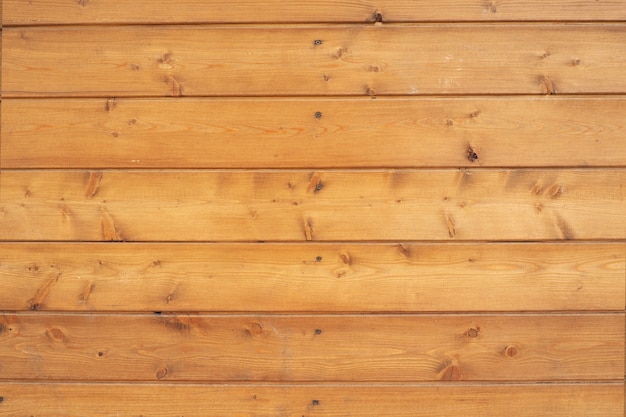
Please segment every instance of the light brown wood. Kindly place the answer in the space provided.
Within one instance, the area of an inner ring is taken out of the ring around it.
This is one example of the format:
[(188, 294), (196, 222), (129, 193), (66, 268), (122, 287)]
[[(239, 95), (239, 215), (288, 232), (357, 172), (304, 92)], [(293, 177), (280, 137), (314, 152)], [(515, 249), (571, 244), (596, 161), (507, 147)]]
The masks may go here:
[(597, 25), (579, 24), (400, 25), (212, 26), (86, 27), (9, 28), (4, 30), (2, 92), (5, 97), (34, 96), (178, 96), (351, 95), (496, 94), (517, 93), (533, 94), (626, 93), (624, 45), (626, 41), (626, 23)]
[(395, 312), (436, 311), (623, 310), (626, 266), (623, 244), (582, 243), (506, 244), (311, 244), (15, 244), (0, 244), (0, 304), (4, 310), (125, 311), (207, 311), (356, 312), (379, 311)]
[(42, 415), (49, 417), (65, 417), (69, 415), (88, 415), (94, 417), (107, 417), (114, 413), (124, 416), (145, 415), (155, 417), (204, 417), (210, 415), (229, 417), (248, 416), (252, 417), (313, 416), (341, 417), (347, 415), (374, 417), (389, 415), (404, 417), (414, 416), (418, 410), (421, 417), (468, 417), (501, 416), (534, 417), (548, 415), (555, 417), (622, 417), (623, 403), (623, 385), (607, 383), (578, 384), (506, 385), (468, 385), (464, 384), (428, 385), (411, 384), (395, 385), (248, 385), (130, 384), (0, 383), (0, 395), (4, 395), (4, 400), (0, 405), (0, 416), (23, 417)]
[(626, 344), (626, 145), (626, 54), (626, 0), (353, 0), (349, 1), (167, 0), (5, 0), (3, 21), (9, 23), (0, 50), (0, 98), (0, 249), (0, 417), (141, 416), (305, 417), (384, 416), (615, 417), (624, 415)]
[(190, 99), (174, 100), (162, 99), (43, 99), (5, 100), (2, 107), (3, 124), (0, 163), (3, 168), (254, 168), (438, 167), (481, 166), (490, 167), (577, 166), (626, 166), (626, 99), (622, 97), (585, 97), (561, 98), (496, 97), (457, 99), (425, 98), (397, 99)]
[(468, 240), (623, 239), (626, 228), (626, 203), (623, 186), (626, 180), (626, 171), (616, 169), (552, 170), (479, 170), (292, 171), (3, 171), (0, 177), (2, 192), (0, 196), (0, 236), (5, 240), (157, 241), (249, 241)]
[(1, 316), (0, 356), (4, 357), (0, 374), (1, 379), (138, 381), (417, 381), (456, 380), (481, 381), (624, 380), (624, 312), (608, 314), (442, 315), (317, 315), (311, 316), (241, 315), (206, 316), (186, 314), (108, 315), (39, 313), (5, 314)]
[(77, 2), (58, 0), (4, 0), (5, 12), (3, 19), (4, 25), (31, 25), (76, 23), (87, 24), (118, 23), (178, 23), (201, 22), (211, 23), (248, 22), (299, 22), (303, 23), (320, 22), (372, 22), (379, 20), (386, 22), (419, 21), (493, 21), (510, 20), (514, 21), (597, 20), (626, 20), (626, 3), (622, 0), (528, 0), (498, 1), (464, 0), (441, 0), (434, 2), (403, 0), (368, 0), (346, 1), (316, 0), (294, 0), (287, 2), (280, 0), (239, 0), (235, 2), (226, 0), (186, 0), (183, 6), (175, 2), (164, 0), (147, 0), (131, 3), (120, 0), (88, 0)]

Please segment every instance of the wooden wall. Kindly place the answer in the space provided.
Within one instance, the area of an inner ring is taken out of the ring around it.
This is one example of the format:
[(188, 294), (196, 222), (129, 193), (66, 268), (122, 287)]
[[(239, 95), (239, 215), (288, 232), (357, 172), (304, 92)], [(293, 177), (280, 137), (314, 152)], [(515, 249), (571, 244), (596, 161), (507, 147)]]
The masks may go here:
[(0, 166), (0, 416), (286, 417), (395, 416), (619, 417), (624, 415), (626, 260), (626, 0), (358, 0), (186, 0), (3, 0)]

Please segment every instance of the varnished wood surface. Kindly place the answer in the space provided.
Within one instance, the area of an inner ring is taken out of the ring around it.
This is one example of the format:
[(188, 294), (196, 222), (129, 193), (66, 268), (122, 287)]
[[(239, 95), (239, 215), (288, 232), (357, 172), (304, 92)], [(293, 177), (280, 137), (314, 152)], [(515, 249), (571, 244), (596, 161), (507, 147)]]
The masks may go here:
[(417, 412), (424, 417), (478, 417), (502, 415), (521, 417), (536, 417), (548, 414), (553, 417), (623, 417), (623, 388), (621, 384), (576, 384), (450, 385), (418, 385), (414, 384), (392, 385), (209, 385), (155, 384), (92, 384), (0, 383), (0, 394), (5, 399), (0, 405), (0, 416), (23, 417), (42, 415), (50, 417), (65, 417), (69, 415), (88, 415), (94, 417), (107, 417), (113, 415), (127, 417), (140, 415), (156, 417), (204, 417), (208, 415), (264, 417), (311, 416), (340, 417), (351, 414), (366, 417), (378, 417), (386, 415), (413, 417)]
[(517, 24), (363, 25), (163, 26), (6, 28), (4, 32), (2, 97), (39, 96), (205, 96), (377, 95), (466, 94), (533, 94), (626, 93), (624, 44), (626, 40), (626, 23), (600, 25), (578, 24)]
[(222, 416), (226, 417), (407, 416), (615, 417), (624, 415), (626, 251), (624, 125), (626, 14), (625, 0), (528, 0), (356, 1), (150, 0), (122, 4), (120, 0), (4, 0), (2, 60), (0, 146), (0, 351), (0, 416)]
[(180, 23), (199, 22), (212, 23), (299, 22), (303, 23), (318, 22), (360, 22), (449, 21), (581, 21), (626, 20), (626, 3), (622, 0), (523, 0), (501, 1), (461, 0), (442, 0), (435, 2), (404, 0), (368, 0), (346, 1), (316, 0), (294, 0), (287, 2), (279, 0), (239, 0), (235, 2), (226, 0), (186, 0), (183, 7), (175, 2), (164, 0), (146, 0), (139, 2), (124, 2), (120, 0), (86, 0), (78, 2), (63, 0), (4, 0), (5, 11), (3, 25), (88, 24), (129, 23)]
[(0, 244), (0, 304), (4, 310), (77, 311), (202, 311), (362, 312), (579, 310), (624, 311), (625, 255), (623, 244), (583, 243), (509, 244), (411, 244), (120, 244), (76, 244), (22, 243)]
[(0, 371), (0, 378), (12, 380), (188, 381), (437, 381), (441, 380), (506, 381), (622, 380), (624, 376), (624, 314), (450, 315), (314, 315), (310, 316), (244, 315), (210, 316), (166, 313), (133, 315), (49, 314), (22, 313), (1, 315), (0, 354), (4, 359)]
[(4, 100), (2, 107), (3, 122), (0, 163), (5, 169), (16, 168), (248, 168), (460, 167), (626, 166), (626, 99), (619, 97), (551, 97), (531, 98), (509, 97), (478, 98), (326, 99), (313, 98), (291, 99), (44, 99)]
[(1, 175), (2, 193), (0, 197), (0, 234), (4, 240), (161, 241), (247, 241), (486, 240), (623, 239), (626, 228), (626, 203), (623, 186), (626, 179), (626, 171), (617, 169), (519, 170), (447, 170), (305, 171), (301, 170), (259, 171), (100, 171), (52, 170), (3, 171)]

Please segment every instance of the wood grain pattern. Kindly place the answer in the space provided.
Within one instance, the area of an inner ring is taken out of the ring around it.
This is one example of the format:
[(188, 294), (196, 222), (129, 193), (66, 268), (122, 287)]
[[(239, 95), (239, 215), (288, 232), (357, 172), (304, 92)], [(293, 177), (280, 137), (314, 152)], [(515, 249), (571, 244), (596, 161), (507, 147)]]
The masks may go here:
[(0, 417), (67, 416), (185, 417), (494, 416), (617, 417), (626, 414), (626, 198), (626, 104), (626, 0), (353, 0), (349, 1), (167, 0), (7, 0), (0, 2), (4, 30), (0, 54), (0, 262)]
[(362, 381), (435, 381), (439, 380), (506, 381), (622, 380), (624, 375), (624, 312), (611, 314), (469, 315), (318, 315), (310, 316), (242, 315), (207, 316), (188, 314), (107, 315), (75, 314), (5, 314), (1, 315), (0, 354), (4, 359), (0, 374), (1, 379), (108, 381)]
[(421, 25), (375, 25), (239, 26), (53, 27), (36, 28), (28, 27), (5, 29), (3, 41), (4, 56), (2, 91), (5, 97), (36, 96), (187, 96), (384, 95), (455, 94), (518, 94), (626, 93), (624, 45), (626, 41), (626, 23), (600, 25), (577, 24)]
[(522, 417), (535, 417), (548, 414), (554, 417), (623, 417), (623, 387), (619, 384), (596, 383), (590, 384), (551, 384), (475, 385), (457, 384), (435, 385), (404, 384), (400, 385), (248, 385), (128, 384), (0, 383), (0, 395), (5, 396), (0, 406), (0, 416), (23, 417), (42, 415), (49, 417), (65, 417), (69, 415), (88, 415), (94, 417), (109, 417), (114, 409), (118, 416), (184, 417), (203, 417), (208, 415), (264, 417), (307, 416), (339, 417), (353, 414), (365, 417), (377, 417), (388, 415), (412, 417), (417, 411), (421, 417), (479, 417), (499, 415)]
[(288, 244), (14, 244), (0, 244), (0, 304), (4, 310), (121, 311), (189, 311), (374, 312), (457, 311), (602, 310), (624, 311), (626, 263), (623, 244), (582, 243), (506, 244)]
[(626, 203), (622, 186), (626, 180), (626, 171), (617, 169), (553, 170), (481, 170), (293, 171), (45, 171), (5, 171), (1, 173), (2, 191), (0, 202), (0, 234), (4, 240), (160, 241), (224, 241), (467, 240), (624, 239)]
[(626, 100), (622, 97), (568, 97), (559, 98), (495, 97), (458, 99), (424, 98), (398, 99), (180, 99), (41, 99), (5, 100), (2, 106), (3, 122), (0, 163), (4, 168), (274, 168), (436, 167), (483, 166), (487, 167), (596, 166), (626, 166)]
[(226, 0), (186, 0), (183, 8), (168, 0), (146, 0), (139, 2), (124, 2), (120, 0), (88, 0), (77, 2), (62, 0), (4, 0), (3, 25), (88, 24), (125, 23), (181, 23), (284, 22), (372, 22), (379, 20), (386, 22), (427, 21), (495, 21), (510, 20), (514, 21), (597, 20), (626, 20), (626, 3), (622, 0), (524, 0), (502, 1), (462, 0), (441, 0), (434, 2), (403, 0), (367, 0), (345, 1), (317, 0), (294, 0), (287, 2), (279, 0), (239, 0), (235, 2)]

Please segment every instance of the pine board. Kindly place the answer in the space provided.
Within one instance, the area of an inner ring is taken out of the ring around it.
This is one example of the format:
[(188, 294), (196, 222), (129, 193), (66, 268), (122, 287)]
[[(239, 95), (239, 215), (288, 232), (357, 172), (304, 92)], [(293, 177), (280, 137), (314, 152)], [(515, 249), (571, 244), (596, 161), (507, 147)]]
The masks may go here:
[(503, 244), (472, 243), (466, 244), (405, 243), (399, 244), (130, 244), (18, 243), (0, 244), (0, 304), (3, 310), (76, 311), (132, 311), (301, 312), (538, 311), (624, 311), (625, 301), (626, 254), (622, 243), (581, 243)]
[(0, 356), (4, 358), (0, 372), (0, 379), (12, 380), (107, 381), (266, 381), (405, 382), (450, 380), (481, 381), (584, 381), (605, 380), (622, 381), (624, 376), (624, 311), (617, 313), (591, 314), (403, 315), (209, 315), (156, 313), (127, 315), (35, 313), (6, 314), (0, 315)]
[(358, 0), (354, 1), (308, 0), (293, 0), (286, 2), (279, 0), (239, 0), (235, 2), (226, 0), (186, 0), (182, 8), (175, 2), (164, 0), (146, 0), (131, 3), (120, 0), (85, 0), (78, 2), (59, 0), (3, 0), (5, 11), (3, 18), (3, 25), (96, 24), (139, 23), (229, 23), (284, 22), (288, 23), (333, 22), (364, 22), (447, 21), (595, 21), (626, 20), (626, 3), (622, 0), (535, 0), (493, 1), (469, 0), (441, 0), (434, 2), (407, 0)]
[(626, 166), (626, 100), (622, 97), (547, 97), (533, 98), (512, 96), (484, 98), (370, 98), (208, 99), (7, 99), (2, 104), (2, 129), (0, 163), (5, 169), (20, 168), (377, 168), (467, 167)]
[(419, 413), (420, 417), (473, 417), (496, 416), (534, 417), (546, 415), (553, 417), (623, 417), (623, 386), (619, 384), (571, 384), (459, 385), (455, 384), (427, 385), (406, 384), (398, 385), (303, 385), (299, 384), (281, 385), (219, 385), (155, 384), (94, 384), (0, 383), (0, 394), (5, 399), (0, 405), (0, 416), (23, 417), (43, 415), (50, 417), (65, 417), (69, 415), (87, 415), (93, 417), (128, 416), (173, 417), (205, 417), (211, 415), (227, 417), (274, 417), (301, 416), (342, 417), (348, 415), (367, 417), (393, 416), (412, 417)]
[(286, 241), (520, 240), (623, 239), (626, 228), (626, 203), (623, 186), (626, 180), (626, 171), (618, 169), (516, 170), (448, 170), (441, 170), (271, 171), (179, 171), (171, 170), (147, 171), (5, 170), (0, 175), (0, 234), (3, 240), (70, 241)]
[(393, 25), (278, 25), (66, 27), (25, 27), (4, 29), (2, 93), (4, 97), (57, 96), (117, 97), (122, 96), (202, 96), (414, 95), (435, 94), (527, 94), (626, 93), (624, 45), (626, 41), (626, 23), (600, 25), (580, 24), (487, 24)]

